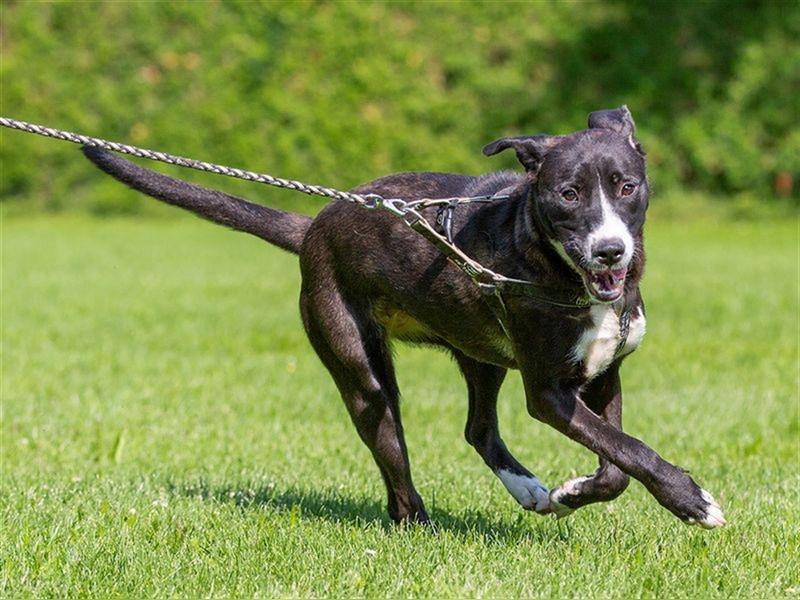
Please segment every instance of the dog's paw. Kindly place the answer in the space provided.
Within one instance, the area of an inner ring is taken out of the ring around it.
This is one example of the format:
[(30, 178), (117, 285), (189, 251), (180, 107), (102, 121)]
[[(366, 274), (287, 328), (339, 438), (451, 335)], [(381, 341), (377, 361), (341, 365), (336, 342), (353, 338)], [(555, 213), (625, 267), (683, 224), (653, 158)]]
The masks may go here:
[(554, 515), (555, 519), (560, 519), (568, 516), (573, 513), (575, 509), (569, 507), (553, 499), (551, 495), (550, 502), (550, 514)]
[(583, 476), (565, 482), (550, 492), (550, 497), (551, 512), (558, 518), (562, 518), (567, 516), (576, 510), (564, 503), (564, 500), (572, 496), (578, 496), (581, 492), (580, 487), (582, 483), (591, 478), (587, 476)]
[(685, 519), (686, 524), (696, 525), (705, 529), (712, 529), (726, 525), (727, 523), (722, 510), (719, 504), (708, 491), (704, 489), (700, 489), (700, 493), (703, 503), (700, 509), (697, 517), (689, 517)]
[(518, 474), (501, 468), (496, 474), (509, 492), (524, 509), (534, 511), (541, 514), (547, 514), (551, 512), (550, 501), (550, 496), (547, 488), (535, 477), (528, 475)]

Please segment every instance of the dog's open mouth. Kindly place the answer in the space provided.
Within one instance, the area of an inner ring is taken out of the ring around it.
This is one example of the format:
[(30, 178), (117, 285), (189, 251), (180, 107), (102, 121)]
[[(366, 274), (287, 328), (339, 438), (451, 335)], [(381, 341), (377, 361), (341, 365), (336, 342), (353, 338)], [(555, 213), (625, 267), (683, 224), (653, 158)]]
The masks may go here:
[(585, 276), (587, 289), (592, 296), (603, 302), (612, 302), (620, 298), (624, 290), (624, 285), (627, 272), (627, 268), (612, 268), (614, 269), (592, 270), (587, 270)]

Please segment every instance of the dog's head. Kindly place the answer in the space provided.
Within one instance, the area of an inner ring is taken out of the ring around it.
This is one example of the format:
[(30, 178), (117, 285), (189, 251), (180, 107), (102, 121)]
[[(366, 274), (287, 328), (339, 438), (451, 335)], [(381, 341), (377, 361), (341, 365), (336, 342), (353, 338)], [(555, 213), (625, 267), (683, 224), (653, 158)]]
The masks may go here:
[(635, 126), (629, 110), (625, 107), (594, 112), (589, 115), (589, 128), (569, 135), (561, 136), (540, 135), (502, 138), (486, 146), (482, 151), (488, 156), (512, 147), (528, 174), (531, 190), (532, 218), (569, 266), (580, 274), (588, 293), (599, 302), (613, 302), (622, 295), (626, 276), (635, 252), (639, 249), (649, 196), (643, 151), (634, 138)]

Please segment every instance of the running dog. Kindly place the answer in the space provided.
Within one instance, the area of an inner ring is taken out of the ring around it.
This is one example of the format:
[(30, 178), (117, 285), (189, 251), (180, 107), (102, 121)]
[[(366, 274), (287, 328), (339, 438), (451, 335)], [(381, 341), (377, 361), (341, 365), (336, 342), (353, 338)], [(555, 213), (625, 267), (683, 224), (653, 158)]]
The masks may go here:
[[(509, 277), (532, 281), (559, 298), (566, 292), (585, 298), (586, 306), (560, 306), (523, 295), (504, 295), (505, 318), (502, 324), (476, 284), (431, 243), (387, 211), (368, 211), (347, 201), (330, 202), (315, 219), (270, 208), (152, 172), (97, 147), (84, 146), (84, 154), (102, 170), (135, 189), (210, 220), (259, 237), (299, 256), (302, 279), (299, 308), (310, 342), (337, 385), (358, 434), (370, 450), (386, 484), (390, 517), (397, 522), (429, 522), (428, 514), (412, 480), (400, 413), (399, 394), (390, 347), (393, 339), (442, 347), (453, 355), (468, 385), (466, 438), (523, 509), (563, 517), (581, 506), (614, 499), (627, 488), (630, 476), (640, 481), (658, 502), (686, 523), (712, 528), (726, 524), (720, 505), (682, 469), (662, 459), (653, 449), (622, 431), (620, 363), (639, 346), (645, 331), (645, 312), (639, 288), (644, 266), (643, 228), (650, 193), (643, 150), (634, 137), (636, 126), (626, 106), (590, 113), (587, 129), (567, 135), (543, 135), (501, 138), (482, 149), (487, 157), (511, 148), (524, 168), (524, 173), (496, 172), (481, 176), (421, 172), (390, 175), (354, 188), (353, 192), (407, 200), (499, 195), (495, 201), (460, 205), (451, 217), (454, 243), (483, 266)], [(550, 491), (510, 453), (499, 434), (496, 407), (498, 393), (508, 369), (518, 369), (523, 377), (528, 413), (599, 455), (599, 467), (593, 474), (573, 479)], [(432, 223), (437, 209), (428, 207), (422, 214)]]

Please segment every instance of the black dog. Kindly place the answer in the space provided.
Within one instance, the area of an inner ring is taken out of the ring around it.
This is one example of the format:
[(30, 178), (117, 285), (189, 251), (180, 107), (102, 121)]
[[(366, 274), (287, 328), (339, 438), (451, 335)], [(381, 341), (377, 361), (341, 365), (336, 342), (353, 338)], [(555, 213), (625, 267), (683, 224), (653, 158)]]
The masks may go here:
[[(505, 296), (507, 334), (475, 283), (424, 238), (387, 212), (369, 211), (341, 200), (329, 204), (315, 219), (272, 209), (157, 174), (94, 147), (83, 148), (87, 157), (106, 172), (135, 189), (235, 229), (248, 232), (299, 256), (303, 280), (300, 298), (302, 318), (311, 343), (336, 382), (359, 435), (372, 453), (388, 489), (388, 511), (395, 521), (429, 521), (422, 500), (413, 486), (400, 416), (399, 395), (389, 343), (391, 338), (440, 346), (451, 352), (467, 381), (469, 402), (465, 437), (523, 508), (562, 516), (585, 504), (613, 499), (627, 487), (630, 475), (641, 481), (662, 505), (686, 522), (711, 529), (726, 523), (719, 505), (684, 472), (621, 429), (620, 362), (640, 344), (646, 325), (639, 285), (645, 260), (642, 235), (649, 195), (643, 151), (634, 138), (634, 124), (627, 107), (591, 113), (588, 129), (564, 136), (511, 137), (498, 140), (483, 148), (487, 156), (512, 148), (527, 173), (498, 172), (478, 177), (437, 173), (397, 173), (360, 186), (353, 191), (409, 200), (494, 194), (502, 190), (510, 197), (487, 203), (461, 205), (455, 213), (452, 228), (456, 245), (482, 264), (506, 276), (537, 282), (555, 295), (566, 291), (587, 298), (589, 307), (561, 307), (519, 294)], [(600, 467), (593, 475), (573, 479), (550, 491), (511, 455), (499, 435), (496, 411), (497, 393), (509, 368), (521, 370), (529, 413), (599, 455)], [(433, 222), (436, 209), (428, 208), (423, 214)]]

